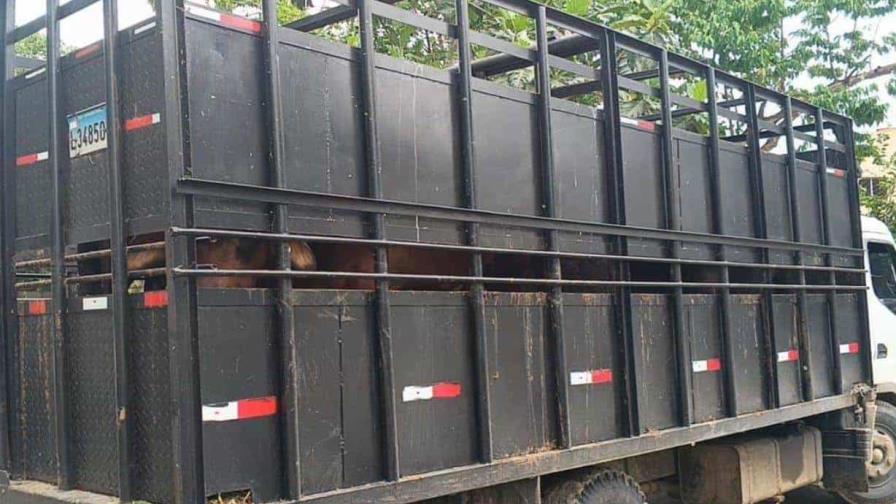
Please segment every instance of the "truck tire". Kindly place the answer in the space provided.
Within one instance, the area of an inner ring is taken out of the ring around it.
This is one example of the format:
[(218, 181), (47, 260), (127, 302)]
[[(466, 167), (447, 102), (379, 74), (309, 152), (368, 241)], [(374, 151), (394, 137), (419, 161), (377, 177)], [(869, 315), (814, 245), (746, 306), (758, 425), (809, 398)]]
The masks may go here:
[(585, 484), (577, 499), (573, 501), (577, 504), (646, 504), (646, 497), (635, 480), (624, 473), (610, 470), (606, 470), (595, 473)]
[(896, 407), (886, 402), (878, 402), (872, 460), (868, 465), (868, 471), (870, 487), (869, 492), (851, 492), (845, 491), (839, 492), (844, 499), (853, 504), (891, 504), (896, 503)]

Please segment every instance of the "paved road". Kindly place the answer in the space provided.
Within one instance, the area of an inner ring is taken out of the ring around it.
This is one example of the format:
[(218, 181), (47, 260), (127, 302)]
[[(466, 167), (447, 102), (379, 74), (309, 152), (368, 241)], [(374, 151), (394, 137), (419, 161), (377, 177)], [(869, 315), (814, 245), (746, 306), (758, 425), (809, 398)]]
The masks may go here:
[[(816, 488), (809, 488), (800, 490), (787, 495), (785, 504), (847, 504), (843, 500), (824, 491)], [(652, 499), (649, 504), (682, 504), (678, 499)]]

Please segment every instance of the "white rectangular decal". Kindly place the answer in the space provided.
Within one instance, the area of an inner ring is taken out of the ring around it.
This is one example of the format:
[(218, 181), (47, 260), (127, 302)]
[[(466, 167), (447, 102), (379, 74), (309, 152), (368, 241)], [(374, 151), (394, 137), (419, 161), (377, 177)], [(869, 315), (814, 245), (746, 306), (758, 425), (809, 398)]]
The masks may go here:
[(101, 104), (92, 108), (68, 117), (70, 158), (75, 158), (103, 150), (108, 147), (107, 128), (107, 113), (105, 104)]
[(108, 308), (108, 297), (95, 297), (93, 298), (84, 298), (82, 306), (84, 311), (105, 310)]

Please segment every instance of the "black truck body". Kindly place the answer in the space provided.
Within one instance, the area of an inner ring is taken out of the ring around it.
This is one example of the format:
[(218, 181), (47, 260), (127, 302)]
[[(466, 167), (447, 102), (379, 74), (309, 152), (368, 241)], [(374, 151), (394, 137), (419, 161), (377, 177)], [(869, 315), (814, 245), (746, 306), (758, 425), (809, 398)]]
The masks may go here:
[[(536, 43), (529, 49), (470, 28), (466, 0), (458, 0), (454, 23), (440, 21), (376, 0), (359, 0), (285, 27), (249, 20), (180, 1), (161, 0), (155, 17), (118, 33), (114, 51), (100, 43), (59, 56), (57, 21), (97, 1), (72, 0), (46, 16), (16, 28), (13, 1), (5, 1), (2, 175), (2, 297), (0, 466), (12, 480), (6, 494), (15, 502), (44, 502), (27, 490), (33, 482), (147, 502), (200, 502), (208, 495), (251, 489), (257, 502), (415, 502), (642, 455), (855, 407), (857, 386), (872, 382), (852, 121), (595, 24), (527, 0), (485, 0), (532, 19)], [(363, 243), (379, 248), (377, 272), (369, 273), (272, 270), (253, 273), (277, 280), (270, 289), (197, 289), (197, 277), (226, 274), (195, 263), (197, 236)], [(465, 287), (451, 291), (393, 290), (384, 247), (399, 245), (470, 252), (470, 275), (448, 279)], [(458, 40), (459, 64), (441, 70), (375, 53), (374, 18), (388, 18)], [(164, 271), (136, 273), (166, 276), (166, 290), (129, 293), (125, 259), (128, 238), (163, 231), (168, 262)], [(535, 276), (483, 277), (482, 257), (487, 254), (543, 257), (546, 267)], [(49, 64), (16, 73), (15, 42), (48, 26)], [(105, 242), (111, 271), (89, 278), (66, 266), (66, 256)], [(293, 277), (373, 277), (375, 290), (293, 289)], [(359, 19), (359, 49), (305, 31), (352, 17)], [(659, 105), (657, 114), (627, 119), (620, 112), (621, 94), (651, 95)], [(601, 262), (609, 278), (566, 278), (560, 260)], [(524, 67), (535, 67), (536, 91), (513, 89), (491, 78)], [(675, 93), (680, 78), (704, 79), (709, 91), (704, 102)], [(625, 74), (616, 68), (622, 52), (654, 62), (647, 71)], [(673, 127), (689, 115), (705, 118), (705, 135)], [(578, 75), (579, 84), (552, 86), (551, 69)], [(763, 107), (777, 107), (785, 119), (778, 125), (759, 116)], [(502, 55), (474, 61), (472, 45), (487, 47)], [(598, 94), (599, 107), (572, 101), (581, 94)], [(47, 278), (25, 272), (29, 264), (49, 268)], [(599, 67), (582, 64), (581, 53), (598, 54)], [(24, 294), (43, 285), (48, 293), (34, 298)], [(774, 137), (779, 149), (762, 149)]]

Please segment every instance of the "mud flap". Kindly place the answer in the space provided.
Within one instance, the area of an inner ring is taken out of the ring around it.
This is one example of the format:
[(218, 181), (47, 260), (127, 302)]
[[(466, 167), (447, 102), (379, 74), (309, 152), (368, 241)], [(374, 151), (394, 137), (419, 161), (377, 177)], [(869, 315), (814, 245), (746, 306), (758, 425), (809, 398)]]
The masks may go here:
[(868, 492), (869, 483), (866, 471), (866, 463), (871, 460), (873, 442), (874, 422), (876, 411), (875, 397), (873, 391), (864, 389), (856, 392), (861, 400), (854, 409), (837, 411), (822, 416), (816, 424), (822, 431), (823, 464), (824, 472), (823, 485), (830, 490), (841, 490), (857, 492)]

